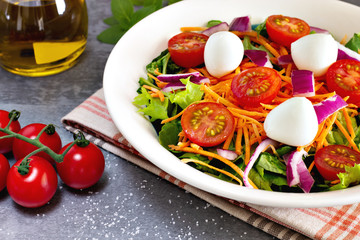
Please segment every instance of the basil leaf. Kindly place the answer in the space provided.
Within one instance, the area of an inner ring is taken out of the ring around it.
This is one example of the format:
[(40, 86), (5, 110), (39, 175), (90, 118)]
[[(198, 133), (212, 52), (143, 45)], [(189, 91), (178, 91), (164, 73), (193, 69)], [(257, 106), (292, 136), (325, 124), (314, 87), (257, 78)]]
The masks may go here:
[(111, 3), (111, 10), (114, 17), (118, 22), (124, 25), (130, 25), (131, 19), (134, 12), (134, 9), (133, 4), (131, 0), (112, 0)]
[(97, 36), (97, 39), (102, 42), (110, 44), (116, 44), (121, 37), (123, 36), (126, 31), (121, 28), (119, 24), (111, 26), (107, 29), (106, 29)]

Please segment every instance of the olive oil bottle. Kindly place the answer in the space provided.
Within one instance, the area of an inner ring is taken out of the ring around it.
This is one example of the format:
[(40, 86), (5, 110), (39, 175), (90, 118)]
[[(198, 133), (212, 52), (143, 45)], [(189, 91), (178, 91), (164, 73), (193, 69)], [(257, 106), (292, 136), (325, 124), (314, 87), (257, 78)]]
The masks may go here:
[(88, 18), (85, 0), (0, 0), (0, 65), (5, 69), (13, 73), (21, 75), (34, 77), (43, 76), (59, 73), (73, 66), (85, 48), (87, 40)]

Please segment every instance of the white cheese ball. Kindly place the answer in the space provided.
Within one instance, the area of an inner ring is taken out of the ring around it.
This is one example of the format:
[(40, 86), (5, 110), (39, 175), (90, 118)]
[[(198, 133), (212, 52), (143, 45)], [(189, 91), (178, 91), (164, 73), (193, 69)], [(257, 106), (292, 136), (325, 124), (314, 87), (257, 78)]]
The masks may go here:
[(316, 113), (312, 104), (307, 98), (303, 97), (294, 97), (287, 100), (279, 105), (271, 111), (267, 116), (264, 123), (264, 129), (268, 137), (279, 142), (292, 146), (303, 146), (311, 143), (316, 136), (318, 129), (318, 121)]
[(297, 68), (301, 70), (309, 70), (313, 72), (315, 76), (320, 76), (326, 73), (329, 66), (337, 60), (338, 50), (337, 43), (331, 35), (326, 33), (316, 33), (314, 34), (310, 34), (300, 38), (291, 44), (291, 54), (294, 62)]
[(244, 54), (244, 48), (241, 39), (233, 33), (226, 31), (222, 31), (214, 33), (210, 36), (206, 43), (204, 51), (204, 57), (205, 65), (209, 73), (213, 76), (218, 78), (230, 73), (236, 69), (240, 64), (243, 58)]

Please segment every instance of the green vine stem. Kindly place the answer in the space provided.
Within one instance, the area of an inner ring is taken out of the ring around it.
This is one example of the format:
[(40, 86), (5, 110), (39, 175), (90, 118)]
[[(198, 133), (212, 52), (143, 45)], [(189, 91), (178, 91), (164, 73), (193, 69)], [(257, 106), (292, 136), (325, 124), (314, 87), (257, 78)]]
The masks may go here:
[[(24, 175), (28, 172), (29, 164), (29, 158), (34, 155), (42, 151), (46, 153), (53, 159), (58, 163), (62, 162), (66, 153), (70, 150), (72, 146), (82, 141), (82, 138), (77, 137), (74, 136), (74, 140), (71, 145), (70, 144), (62, 154), (58, 154), (42, 143), (40, 142), (39, 138), (44, 132), (48, 130), (53, 131), (55, 128), (53, 124), (49, 124), (41, 130), (35, 139), (31, 139), (15, 132), (14, 132), (9, 129), (12, 121), (16, 120), (19, 116), (19, 112), (15, 110), (9, 113), (10, 121), (4, 129), (0, 127), (0, 131), (8, 135), (0, 137), (0, 139), (10, 138), (13, 137), (25, 141), (39, 148), (25, 156), (21, 163), (21, 167), (18, 169), (19, 173)], [(77, 133), (76, 136), (80, 134), (80, 133)], [(14, 111), (16, 111), (12, 114), (10, 114)], [(81, 132), (82, 137), (84, 135)]]

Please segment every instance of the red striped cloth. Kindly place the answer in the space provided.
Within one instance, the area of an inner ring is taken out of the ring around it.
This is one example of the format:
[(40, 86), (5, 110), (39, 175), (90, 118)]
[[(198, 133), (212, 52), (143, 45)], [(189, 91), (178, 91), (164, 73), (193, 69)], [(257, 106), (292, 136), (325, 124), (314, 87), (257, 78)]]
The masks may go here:
[(173, 177), (155, 166), (141, 156), (129, 143), (121, 134), (114, 124), (107, 110), (102, 88), (90, 97), (68, 114), (62, 118), (62, 122), (68, 130), (73, 132), (79, 129), (85, 133), (88, 139), (104, 149), (117, 155), (165, 179), (179, 187), (188, 191), (213, 205), (246, 222), (280, 239), (291, 239), (295, 240), (306, 239), (342, 239), (347, 240), (360, 239), (360, 204), (356, 204), (343, 206), (322, 208), (293, 209), (285, 208), (274, 208), (242, 203), (213, 195), (191, 186)]

